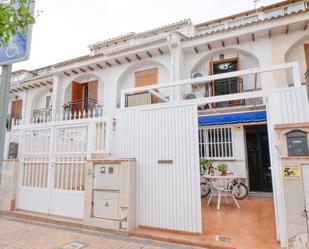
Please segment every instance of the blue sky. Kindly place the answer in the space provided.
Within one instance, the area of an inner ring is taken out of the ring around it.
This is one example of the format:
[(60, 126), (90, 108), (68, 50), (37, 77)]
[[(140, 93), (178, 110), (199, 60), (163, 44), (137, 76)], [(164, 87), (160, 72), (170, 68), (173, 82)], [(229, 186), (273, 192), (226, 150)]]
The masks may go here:
[[(14, 70), (21, 69), (26, 69), (30, 70), (41, 67), (86, 54), (88, 53), (88, 47), (89, 44), (126, 33), (133, 32), (140, 32), (188, 18), (195, 24), (244, 11), (254, 8), (254, 0), (190, 0), (188, 1), (180, 0), (92, 0), (36, 0), (36, 9), (44, 11), (43, 12), (34, 26), (33, 31), (31, 55), (28, 61), (19, 63), (14, 65)], [(268, 5), (273, 3), (280, 2), (280, 0), (261, 0), (259, 5)]]

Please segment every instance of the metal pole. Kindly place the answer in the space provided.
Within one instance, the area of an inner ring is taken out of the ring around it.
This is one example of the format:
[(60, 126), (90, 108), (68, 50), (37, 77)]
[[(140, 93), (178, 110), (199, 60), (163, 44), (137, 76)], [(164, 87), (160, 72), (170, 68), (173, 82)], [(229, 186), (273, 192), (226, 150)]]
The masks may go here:
[(6, 128), (6, 123), (8, 111), (9, 94), (11, 81), (12, 67), (11, 63), (10, 65), (6, 65), (2, 66), (2, 73), (0, 87), (0, 170), (2, 167), (5, 142)]

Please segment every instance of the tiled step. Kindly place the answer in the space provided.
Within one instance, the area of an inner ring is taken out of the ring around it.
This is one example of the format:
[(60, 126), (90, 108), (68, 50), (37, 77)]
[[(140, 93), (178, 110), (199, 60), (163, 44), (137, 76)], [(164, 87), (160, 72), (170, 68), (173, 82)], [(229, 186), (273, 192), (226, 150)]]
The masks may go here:
[(172, 232), (158, 229), (144, 228), (138, 228), (129, 234), (141, 238), (160, 241), (188, 246), (211, 249), (235, 249), (237, 248), (231, 246), (219, 245), (223, 242), (213, 243), (211, 242), (207, 239), (202, 238), (198, 235), (180, 232)]

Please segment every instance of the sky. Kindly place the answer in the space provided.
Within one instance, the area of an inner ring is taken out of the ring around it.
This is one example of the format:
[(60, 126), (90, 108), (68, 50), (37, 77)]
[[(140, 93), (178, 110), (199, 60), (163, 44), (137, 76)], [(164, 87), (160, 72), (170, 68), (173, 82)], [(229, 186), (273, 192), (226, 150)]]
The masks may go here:
[[(33, 28), (33, 32), (30, 59), (25, 62), (17, 63), (13, 66), (13, 70), (24, 69), (31, 70), (49, 65), (83, 55), (88, 54), (88, 45), (97, 42), (120, 35), (131, 32), (140, 32), (185, 19), (190, 18), (193, 23), (196, 24), (210, 20), (234, 14), (254, 8), (254, 0), (191, 0), (187, 1), (181, 0), (85, 0), (36, 0), (36, 10), (42, 11)], [(275, 3), (281, 0), (260, 0), (258, 6), (263, 6)]]

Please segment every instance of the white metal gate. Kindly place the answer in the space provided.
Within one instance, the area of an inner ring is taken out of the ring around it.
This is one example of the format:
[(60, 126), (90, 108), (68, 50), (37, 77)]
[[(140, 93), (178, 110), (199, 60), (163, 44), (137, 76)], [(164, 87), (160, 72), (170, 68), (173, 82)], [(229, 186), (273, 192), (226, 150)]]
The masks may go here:
[(138, 195), (138, 225), (145, 226), (198, 233), (202, 231), (201, 212), (201, 203), (199, 185), (200, 178), (199, 173), (198, 135), (197, 116), (197, 105), (184, 105), (182, 106), (172, 107), (140, 109), (135, 111), (127, 110), (122, 111), (118, 120), (117, 134), (122, 141), (119, 154), (122, 157), (136, 157), (138, 164), (138, 187), (137, 191)]
[(20, 209), (78, 218), (83, 218), (84, 202), (84, 191), (85, 185), (84, 173), (87, 156), (88, 126), (85, 125), (67, 127), (63, 126), (55, 126), (38, 129), (24, 129), (22, 132), (22, 147), (21, 154), (19, 188), (17, 203), (17, 208)]

